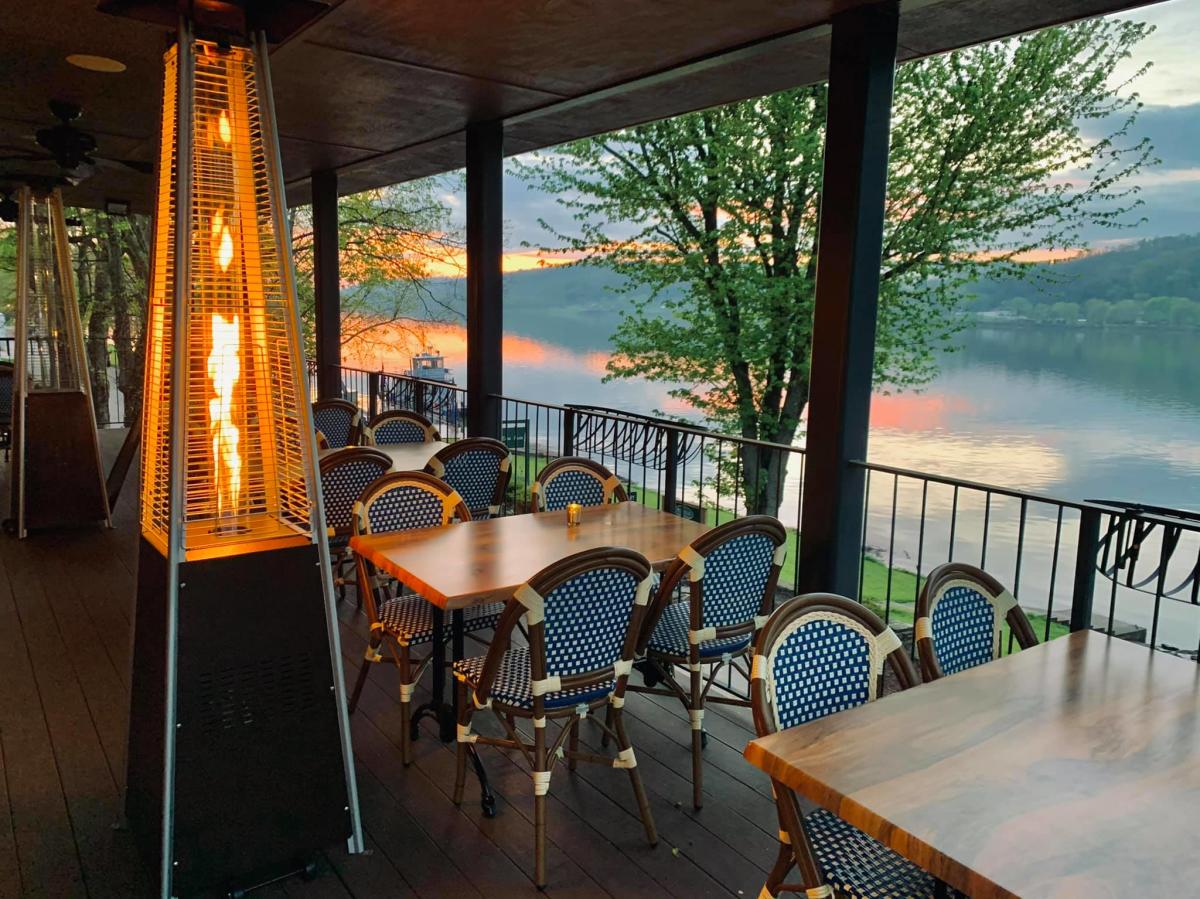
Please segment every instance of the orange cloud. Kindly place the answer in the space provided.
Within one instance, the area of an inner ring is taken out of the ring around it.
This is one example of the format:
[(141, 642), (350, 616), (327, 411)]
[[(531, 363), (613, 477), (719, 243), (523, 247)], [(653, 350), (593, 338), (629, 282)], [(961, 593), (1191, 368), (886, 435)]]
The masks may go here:
[(884, 429), (904, 431), (929, 431), (944, 427), (950, 415), (970, 412), (973, 408), (972, 404), (966, 397), (943, 394), (897, 394), (897, 395), (873, 395), (870, 410), (870, 426), (874, 429)]
[[(502, 258), (502, 272), (509, 273), (563, 265), (582, 258), (582, 254), (573, 253), (559, 254), (561, 253), (547, 254), (537, 249), (505, 252)], [(466, 250), (449, 254), (443, 259), (427, 261), (428, 274), (433, 277), (464, 277), (466, 273)]]

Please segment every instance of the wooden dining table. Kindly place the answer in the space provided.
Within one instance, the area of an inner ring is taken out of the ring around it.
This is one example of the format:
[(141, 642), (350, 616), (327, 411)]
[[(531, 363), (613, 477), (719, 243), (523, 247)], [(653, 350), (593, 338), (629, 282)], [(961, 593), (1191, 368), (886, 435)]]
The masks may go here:
[(751, 763), (975, 899), (1104, 899), (1135, 896), (1192, 896), (1200, 894), (1200, 864), (1195, 827), (1200, 801), (1200, 665), (1094, 632), (1079, 632), (913, 689), (748, 743), (744, 754)]
[[(549, 565), (575, 553), (605, 546), (630, 548), (643, 554), (658, 571), (666, 567), (680, 550), (710, 528), (706, 525), (632, 502), (582, 508), (579, 526), (568, 528), (566, 510), (506, 516), (460, 523), (449, 527), (357, 536), (350, 540), (352, 550), (380, 571), (388, 574), (430, 602), (433, 608), (432, 700), (413, 711), (413, 729), (424, 715), (436, 716), (442, 741), (454, 740), (457, 717), (453, 702), (446, 702), (445, 611), (451, 612), (453, 659), (463, 658), (463, 609), (509, 599), (517, 587)], [(471, 755), (484, 797), (485, 814), (494, 807), (485, 775), (476, 755)]]

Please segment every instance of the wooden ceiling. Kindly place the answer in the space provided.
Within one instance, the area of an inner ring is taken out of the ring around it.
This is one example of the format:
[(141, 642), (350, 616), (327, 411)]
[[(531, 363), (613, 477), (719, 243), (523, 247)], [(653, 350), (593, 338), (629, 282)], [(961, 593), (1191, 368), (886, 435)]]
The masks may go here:
[[(507, 153), (518, 153), (621, 127), (820, 80), (826, 74), (830, 16), (864, 0), (437, 0), (330, 0), (327, 12), (272, 51), (272, 71), (289, 204), (307, 203), (310, 172), (330, 168), (338, 170), (340, 192), (347, 193), (460, 168), (464, 160), (464, 127), (471, 121), (503, 118)], [(96, 12), (94, 0), (0, 2), (0, 155), (36, 149), (34, 130), (53, 123), (46, 103), (63, 98), (84, 106), (79, 126), (95, 134), (101, 156), (150, 161), (154, 155), (161, 87), (161, 55), (170, 35), (161, 27)], [(1065, 21), (1138, 6), (1143, 0), (908, 0), (901, 5), (900, 57), (906, 60)], [(126, 199), (138, 210), (149, 209), (153, 180), (120, 164), (105, 164), (67, 195), (70, 202), (96, 206), (107, 198)], [(64, 60), (72, 52), (112, 56), (128, 65), (120, 75), (77, 70)], [(17, 170), (18, 162), (0, 163), (0, 181)]]

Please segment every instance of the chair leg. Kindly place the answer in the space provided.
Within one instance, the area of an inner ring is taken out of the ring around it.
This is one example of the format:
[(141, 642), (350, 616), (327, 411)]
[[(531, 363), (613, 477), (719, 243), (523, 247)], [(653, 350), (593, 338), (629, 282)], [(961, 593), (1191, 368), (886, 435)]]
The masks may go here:
[[(658, 841), (656, 829), (649, 803), (636, 764), (627, 768), (638, 805), (648, 842), (651, 846), (655, 846)], [(624, 727), (623, 710), (610, 706), (611, 716), (619, 750), (623, 751), (632, 747)]]
[(373, 661), (371, 658), (372, 653), (376, 650), (376, 646), (370, 646), (363, 658), (357, 678), (349, 700), (349, 705), (348, 710), (349, 714), (353, 714), (365, 685)]
[(693, 783), (693, 807), (698, 810), (702, 807), (702, 790), (703, 786), (702, 775), (703, 723), (704, 707), (702, 677), (700, 670), (691, 670), (691, 689), (689, 715), (691, 724)]
[(548, 788), (549, 769), (545, 741), (545, 727), (534, 727), (534, 751), (535, 833), (535, 883), (539, 889), (545, 888), (546, 882), (545, 845), (546, 815), (546, 795)]
[[(460, 738), (456, 744), (456, 776), (453, 797), (453, 802), (457, 805), (461, 804), (465, 787), (466, 767), (469, 743)], [(473, 711), (473, 705), (470, 700), (467, 685), (460, 681), (456, 683), (458, 708), (458, 723), (464, 726), (469, 724)]]
[(605, 723), (605, 728), (601, 734), (601, 744), (602, 748), (607, 748), (609, 741), (609, 736), (608, 729), (611, 729), (613, 725), (613, 716), (611, 704), (606, 710)]
[(571, 729), (569, 740), (568, 749), (571, 754), (568, 758), (568, 769), (575, 772), (577, 765), (577, 760), (573, 754), (578, 752), (579, 740), (579, 732), (580, 720), (579, 716), (575, 716), (570, 725)]
[(781, 840), (779, 844), (779, 849), (776, 860), (771, 870), (768, 874), (760, 899), (778, 896), (782, 884), (793, 864), (791, 846)]
[(412, 759), (412, 738), (411, 731), (412, 697), (416, 685), (412, 682), (410, 653), (408, 646), (400, 646), (397, 660), (400, 677), (399, 694), (401, 710), (401, 754), (403, 766), (410, 766)]

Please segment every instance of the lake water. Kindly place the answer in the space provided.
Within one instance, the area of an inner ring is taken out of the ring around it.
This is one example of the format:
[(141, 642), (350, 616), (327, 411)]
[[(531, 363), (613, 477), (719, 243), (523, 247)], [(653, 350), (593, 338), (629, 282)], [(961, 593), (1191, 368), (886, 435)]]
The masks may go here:
[[(919, 391), (875, 395), (872, 403), (869, 461), (988, 483), (1070, 500), (1115, 499), (1200, 510), (1200, 334), (1184, 332), (980, 326), (960, 337), (961, 350), (942, 357), (938, 377)], [(865, 542), (875, 554), (901, 567), (924, 572), (951, 555), (950, 537), (955, 558), (983, 563), (1002, 580), (1019, 581), (1021, 600), (1028, 608), (1069, 607), (1074, 554), (1074, 517), (1066, 514), (1058, 555), (1053, 552), (1058, 510), (1032, 503), (1026, 510), (1019, 572), (1015, 548), (1022, 534), (1020, 503), (995, 498), (987, 508), (983, 496), (935, 486), (924, 490), (918, 481), (873, 475)], [(504, 391), (507, 396), (552, 403), (587, 403), (650, 413), (659, 410), (686, 415), (687, 408), (667, 395), (665, 386), (641, 381), (602, 383), (607, 350), (601, 333), (593, 350), (573, 351), (522, 334), (505, 337)], [(1200, 640), (1200, 617), (1191, 605), (1170, 601), (1162, 605), (1159, 640), (1194, 648)], [(436, 325), (427, 337), (461, 376), (465, 374), (465, 344), (461, 329)], [(1143, 596), (1121, 589), (1116, 618), (1150, 627), (1154, 608)], [(793, 524), (800, 488), (797, 471), (790, 471), (781, 517)], [(407, 350), (371, 355), (371, 360), (393, 370), (403, 370)]]

